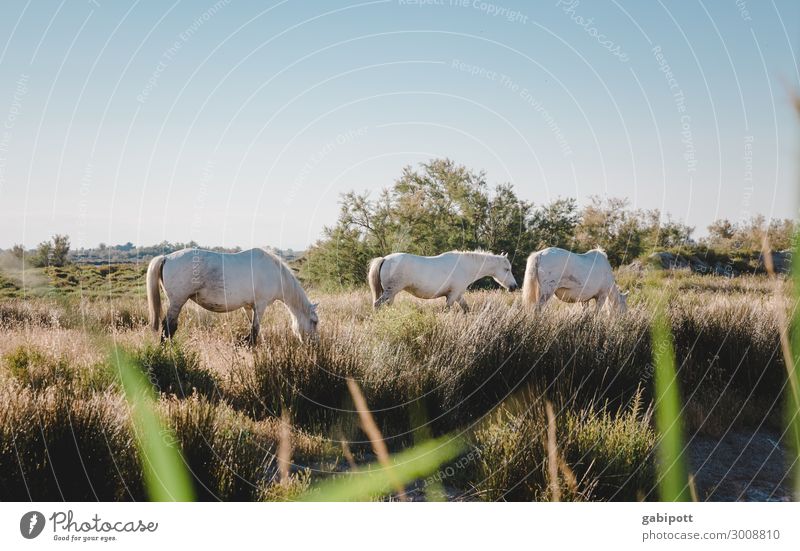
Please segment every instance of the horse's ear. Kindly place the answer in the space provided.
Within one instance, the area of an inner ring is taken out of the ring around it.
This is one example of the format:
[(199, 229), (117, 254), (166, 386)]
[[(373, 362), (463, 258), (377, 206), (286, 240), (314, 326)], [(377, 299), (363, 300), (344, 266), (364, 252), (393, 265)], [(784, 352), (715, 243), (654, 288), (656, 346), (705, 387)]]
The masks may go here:
[(317, 303), (312, 303), (311, 307), (312, 311), (316, 311), (319, 305), (318, 301)]
[(502, 258), (503, 257), (507, 257), (508, 255), (508, 253), (504, 251), (504, 252), (501, 253)]

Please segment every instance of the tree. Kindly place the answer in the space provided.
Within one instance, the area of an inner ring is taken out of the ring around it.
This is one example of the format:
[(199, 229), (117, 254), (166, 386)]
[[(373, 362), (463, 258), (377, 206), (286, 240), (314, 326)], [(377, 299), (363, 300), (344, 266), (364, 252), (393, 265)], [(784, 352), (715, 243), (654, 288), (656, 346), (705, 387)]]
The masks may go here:
[(44, 267), (49, 265), (52, 254), (52, 245), (50, 241), (44, 241), (39, 244), (36, 249), (31, 260), (32, 265), (36, 267)]
[(576, 199), (570, 198), (558, 198), (550, 203), (535, 210), (528, 224), (531, 235), (531, 242), (536, 250), (552, 246), (568, 249), (573, 249), (575, 232), (580, 220)]
[(56, 234), (51, 241), (44, 241), (39, 244), (33, 254), (31, 260), (32, 265), (36, 267), (56, 266), (60, 267), (68, 264), (68, 255), (70, 248), (69, 236)]
[(579, 248), (582, 252), (599, 246), (605, 250), (612, 265), (616, 266), (631, 261), (639, 256), (643, 251), (646, 231), (642, 227), (640, 213), (631, 212), (627, 209), (628, 203), (627, 199), (615, 198), (609, 198), (605, 200), (597, 196), (592, 196), (590, 204), (583, 209), (580, 222), (576, 229), (576, 240)]
[(645, 248), (651, 250), (684, 248), (693, 244), (691, 236), (694, 231), (694, 228), (674, 220), (668, 213), (664, 218), (658, 209), (639, 213), (642, 225), (642, 229), (645, 235)]
[(58, 234), (52, 237), (51, 265), (59, 267), (65, 266), (68, 262), (68, 255), (70, 248), (70, 241), (68, 236)]
[(735, 225), (731, 223), (728, 219), (720, 219), (715, 221), (707, 227), (709, 234), (707, 240), (710, 246), (718, 246), (723, 245), (727, 248), (734, 236), (736, 231)]
[(772, 250), (786, 250), (792, 247), (794, 236), (796, 230), (794, 221), (787, 219), (776, 219), (770, 221), (768, 228), (768, 233), (769, 243)]
[(21, 261), (24, 259), (25, 253), (25, 249), (23, 245), (19, 244), (14, 244), (11, 250), (12, 256)]
[[(480, 224), (477, 241), (490, 251), (516, 253), (512, 257), (512, 261), (516, 261), (518, 255), (523, 263), (525, 259), (525, 253), (531, 246), (531, 236), (528, 226), (528, 222), (532, 208), (531, 204), (518, 198), (510, 185), (506, 184), (496, 187), (494, 194), (488, 201), (485, 207), (486, 214)], [(522, 262), (512, 262), (521, 266)]]
[(370, 199), (369, 194), (352, 192), (342, 195), (339, 216), (334, 226), (324, 228), (324, 237), (310, 248), (301, 269), (301, 276), (315, 284), (325, 286), (350, 286), (362, 284), (365, 280), (368, 263), (371, 258), (401, 251), (424, 255), (433, 255), (455, 249), (470, 250), (480, 248), (497, 252), (508, 252), (516, 273), (522, 275), (525, 259), (530, 250), (530, 233), (526, 227), (532, 205), (519, 199), (510, 185), (500, 185), (490, 190), (483, 172), (474, 172), (447, 159), (438, 159), (422, 164), (417, 168), (406, 167), (394, 185), (381, 191), (377, 199)]
[(761, 251), (764, 233), (766, 232), (772, 250), (782, 250), (790, 248), (796, 227), (794, 222), (789, 219), (774, 219), (767, 222), (763, 216), (757, 215), (734, 224), (726, 219), (721, 219), (708, 226), (709, 235), (705, 238), (704, 243), (708, 248), (727, 254), (746, 254)]

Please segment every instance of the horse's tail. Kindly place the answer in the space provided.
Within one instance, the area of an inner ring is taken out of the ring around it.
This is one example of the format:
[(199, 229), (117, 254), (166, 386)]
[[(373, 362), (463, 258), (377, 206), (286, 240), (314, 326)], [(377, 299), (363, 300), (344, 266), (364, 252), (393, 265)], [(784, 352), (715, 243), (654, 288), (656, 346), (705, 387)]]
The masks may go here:
[(370, 263), (368, 274), (368, 281), (373, 297), (373, 303), (377, 301), (383, 293), (383, 289), (380, 276), (381, 267), (384, 261), (384, 257), (378, 257), (373, 259)]
[(523, 285), (523, 303), (529, 307), (538, 303), (540, 296), (540, 288), (538, 280), (538, 253), (533, 253), (528, 258), (525, 271)]
[(161, 316), (161, 302), (159, 290), (159, 285), (162, 278), (162, 272), (165, 256), (160, 255), (153, 258), (150, 263), (147, 270), (146, 279), (147, 294), (149, 313), (149, 323), (152, 330), (158, 332)]

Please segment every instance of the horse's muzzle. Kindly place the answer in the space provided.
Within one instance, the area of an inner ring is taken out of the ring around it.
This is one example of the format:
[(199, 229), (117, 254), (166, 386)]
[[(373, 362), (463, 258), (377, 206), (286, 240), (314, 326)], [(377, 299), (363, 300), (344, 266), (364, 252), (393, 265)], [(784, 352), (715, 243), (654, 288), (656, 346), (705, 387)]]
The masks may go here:
[(513, 292), (517, 290), (518, 288), (519, 287), (515, 284), (510, 286), (509, 285), (508, 290), (509, 292)]

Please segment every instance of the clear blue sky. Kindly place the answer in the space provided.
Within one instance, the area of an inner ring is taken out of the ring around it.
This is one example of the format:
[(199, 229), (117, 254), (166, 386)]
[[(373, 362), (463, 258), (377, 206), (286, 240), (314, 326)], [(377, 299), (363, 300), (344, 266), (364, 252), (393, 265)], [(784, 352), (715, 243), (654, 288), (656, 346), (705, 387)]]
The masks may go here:
[(634, 207), (658, 208), (703, 231), (717, 217), (792, 217), (797, 194), (798, 120), (791, 108), (789, 90), (798, 88), (799, 1), (630, 1), (528, 2), (471, 0), (405, 1), (159, 1), (5, 1), (0, 30), (0, 248), (21, 242), (30, 247), (54, 233), (70, 233), (74, 247), (131, 241), (138, 244), (194, 240), (204, 244), (305, 248), (337, 217), (339, 193), (350, 190), (378, 190), (391, 184), (404, 166), (444, 155), (487, 174), (491, 183), (512, 182), (523, 197), (539, 204), (560, 196), (575, 196), (583, 205), (592, 194), (628, 197)]

